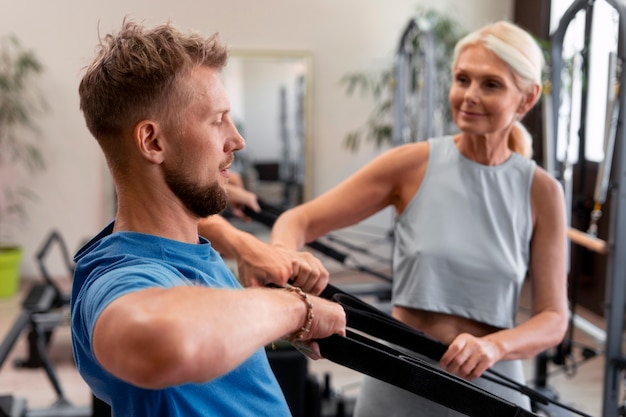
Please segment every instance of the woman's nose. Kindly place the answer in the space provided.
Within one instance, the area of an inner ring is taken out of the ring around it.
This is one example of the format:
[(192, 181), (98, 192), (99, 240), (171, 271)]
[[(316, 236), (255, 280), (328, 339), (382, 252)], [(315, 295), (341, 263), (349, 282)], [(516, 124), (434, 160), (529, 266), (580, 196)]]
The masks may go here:
[(470, 83), (468, 87), (466, 88), (464, 96), (465, 100), (469, 102), (476, 103), (479, 99), (479, 90), (475, 83)]

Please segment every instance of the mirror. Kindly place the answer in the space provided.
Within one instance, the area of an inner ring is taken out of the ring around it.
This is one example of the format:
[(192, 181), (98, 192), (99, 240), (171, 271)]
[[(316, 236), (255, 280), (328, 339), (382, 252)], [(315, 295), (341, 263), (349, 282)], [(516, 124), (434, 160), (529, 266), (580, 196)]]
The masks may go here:
[(246, 188), (257, 194), (260, 199), (283, 208), (287, 208), (307, 200), (311, 189), (309, 156), (311, 115), (311, 58), (308, 53), (291, 51), (254, 51), (232, 50), (229, 61), (223, 72), (222, 79), (231, 101), (231, 116), (246, 141), (246, 148), (236, 154), (233, 170), (241, 175)]

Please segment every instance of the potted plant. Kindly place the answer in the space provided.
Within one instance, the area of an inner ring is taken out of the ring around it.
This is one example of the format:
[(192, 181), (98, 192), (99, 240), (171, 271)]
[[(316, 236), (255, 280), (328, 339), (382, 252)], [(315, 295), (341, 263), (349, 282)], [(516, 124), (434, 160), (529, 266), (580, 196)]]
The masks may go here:
[(6, 296), (15, 293), (19, 279), (19, 267), (23, 249), (14, 242), (14, 235), (27, 218), (26, 204), (37, 196), (23, 183), (27, 176), (45, 169), (44, 159), (36, 143), (39, 137), (36, 120), (47, 108), (46, 104), (39, 92), (34, 81), (41, 74), (43, 67), (33, 51), (23, 48), (18, 39), (12, 35), (0, 37), (0, 296)]

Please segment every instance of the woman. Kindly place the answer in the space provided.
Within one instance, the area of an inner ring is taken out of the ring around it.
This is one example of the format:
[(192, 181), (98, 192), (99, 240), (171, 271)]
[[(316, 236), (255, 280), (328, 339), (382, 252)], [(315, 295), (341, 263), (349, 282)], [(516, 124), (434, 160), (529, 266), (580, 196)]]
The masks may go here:
[[(531, 140), (519, 121), (536, 104), (541, 92), (542, 53), (530, 35), (515, 25), (502, 21), (484, 27), (462, 39), (456, 47), (452, 66), (453, 80), (449, 96), (453, 119), (461, 132), (455, 135), (396, 147), (378, 157), (329, 192), (305, 204), (284, 213), (275, 224), (272, 233), (272, 243), (294, 249), (331, 231), (354, 224), (392, 204), (397, 213), (393, 260), (393, 316), (450, 346), (439, 363), (442, 368), (521, 405), (530, 407), (527, 397), (477, 378), (490, 367), (524, 383), (521, 359), (530, 358), (561, 341), (567, 326), (566, 267), (566, 235), (563, 193), (559, 183), (530, 159)], [(458, 415), (439, 405), (374, 379), (366, 378), (356, 406), (355, 416)], [(532, 284), (532, 313), (528, 321), (515, 324), (520, 291), (528, 273)]]

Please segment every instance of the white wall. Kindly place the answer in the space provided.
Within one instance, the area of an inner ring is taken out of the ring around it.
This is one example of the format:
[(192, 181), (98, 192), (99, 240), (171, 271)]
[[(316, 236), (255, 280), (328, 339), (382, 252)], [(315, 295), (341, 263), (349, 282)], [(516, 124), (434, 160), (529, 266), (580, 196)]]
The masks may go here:
[(31, 184), (41, 200), (30, 211), (31, 219), (19, 238), (26, 251), (22, 269), (25, 277), (38, 276), (33, 257), (52, 227), (61, 231), (72, 252), (88, 237), (98, 231), (108, 219), (104, 202), (104, 165), (99, 148), (86, 129), (79, 109), (77, 89), (82, 69), (92, 56), (98, 35), (118, 28), (125, 15), (154, 25), (169, 19), (184, 29), (195, 29), (207, 34), (218, 31), (229, 45), (238, 49), (282, 49), (311, 51), (313, 58), (313, 140), (314, 196), (325, 191), (369, 160), (376, 152), (369, 145), (356, 155), (342, 147), (344, 134), (364, 122), (372, 103), (345, 96), (337, 81), (347, 72), (380, 67), (389, 63), (401, 32), (417, 6), (433, 7), (445, 12), (462, 22), (466, 29), (473, 29), (489, 21), (512, 16), (512, 0), (261, 0), (231, 0), (227, 1), (197, 0), (92, 0), (1, 0), (0, 34), (15, 33), (23, 44), (35, 50), (46, 67), (42, 87), (53, 111), (41, 121), (48, 164), (46, 173), (34, 179)]

